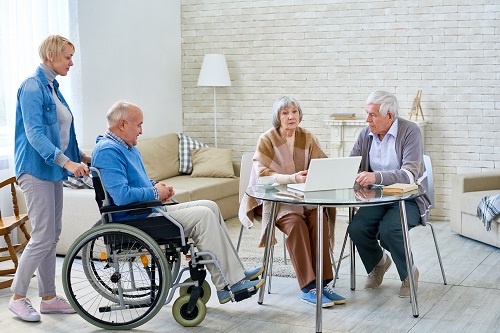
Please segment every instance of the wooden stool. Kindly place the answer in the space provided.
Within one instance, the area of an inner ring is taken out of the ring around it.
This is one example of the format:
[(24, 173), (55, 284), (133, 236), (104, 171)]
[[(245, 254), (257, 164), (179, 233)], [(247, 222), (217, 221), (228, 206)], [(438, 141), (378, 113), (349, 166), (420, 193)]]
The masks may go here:
[[(9, 185), (11, 186), (11, 191), (13, 206), (14, 216), (2, 217), (0, 210), (0, 236), (4, 237), (7, 247), (0, 247), (0, 253), (9, 252), (8, 256), (4, 255), (0, 257), (0, 262), (11, 260), (14, 264), (14, 268), (4, 269), (0, 269), (0, 276), (15, 274), (18, 266), (18, 262), (17, 253), (23, 250), (27, 244), (30, 238), (30, 236), (26, 228), (25, 224), (29, 219), (27, 214), (19, 214), (19, 210), (18, 206), (16, 193), (14, 185), (17, 182), (15, 177), (12, 177), (0, 183), (0, 188)], [(19, 227), (26, 237), (26, 241), (21, 244), (12, 244), (10, 236), (11, 232)], [(13, 281), (13, 278), (0, 281), (0, 289), (10, 287)]]

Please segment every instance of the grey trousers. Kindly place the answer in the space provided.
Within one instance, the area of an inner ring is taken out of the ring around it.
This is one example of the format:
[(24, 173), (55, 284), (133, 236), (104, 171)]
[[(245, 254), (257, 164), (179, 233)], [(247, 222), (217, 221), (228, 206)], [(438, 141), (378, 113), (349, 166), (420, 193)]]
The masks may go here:
[[(193, 240), (198, 250), (212, 252), (216, 257), (221, 267), (222, 272), (230, 286), (244, 278), (244, 268), (240, 260), (228, 235), (226, 226), (219, 209), (215, 202), (207, 200), (199, 200), (174, 205), (164, 206), (165, 210), (184, 227), (185, 235)], [(212, 281), (218, 291), (222, 290), (225, 286), (224, 282), (219, 271), (215, 265), (207, 264), (207, 269), (211, 275)]]
[(21, 296), (25, 296), (27, 292), (33, 274), (37, 271), (39, 297), (56, 295), (55, 279), (56, 259), (56, 246), (61, 232), (62, 224), (63, 190), (63, 186), (61, 181), (44, 181), (25, 173), (20, 176), (18, 180), (26, 201), (28, 215), (32, 226), (31, 238), (23, 252), (20, 259), (18, 268), (11, 287), (12, 292)]

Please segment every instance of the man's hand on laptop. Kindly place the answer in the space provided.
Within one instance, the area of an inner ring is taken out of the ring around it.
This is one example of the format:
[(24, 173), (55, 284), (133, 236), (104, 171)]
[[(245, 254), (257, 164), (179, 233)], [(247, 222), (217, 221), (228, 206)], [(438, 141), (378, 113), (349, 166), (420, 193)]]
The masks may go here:
[(376, 177), (374, 172), (368, 172), (364, 171), (360, 173), (359, 173), (356, 178), (355, 181), (356, 184), (358, 184), (363, 187), (366, 187), (375, 183), (376, 181)]
[(300, 171), (296, 173), (295, 174), (295, 179), (296, 183), (305, 183), (307, 176), (308, 171), (306, 170), (302, 170), (304, 171)]

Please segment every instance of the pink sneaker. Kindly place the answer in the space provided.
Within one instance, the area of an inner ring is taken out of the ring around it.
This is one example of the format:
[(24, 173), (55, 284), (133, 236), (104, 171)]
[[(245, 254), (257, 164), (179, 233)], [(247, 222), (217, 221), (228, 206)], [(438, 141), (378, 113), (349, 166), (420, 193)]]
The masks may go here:
[(15, 300), (12, 298), (10, 298), (9, 305), (9, 310), (11, 311), (23, 320), (27, 321), (34, 322), (40, 321), (41, 318), (39, 314), (33, 307), (29, 299), (25, 297)]
[(43, 300), (41, 301), (40, 310), (41, 314), (68, 314), (75, 313), (75, 311), (68, 302), (67, 300), (60, 296), (57, 296), (47, 301)]

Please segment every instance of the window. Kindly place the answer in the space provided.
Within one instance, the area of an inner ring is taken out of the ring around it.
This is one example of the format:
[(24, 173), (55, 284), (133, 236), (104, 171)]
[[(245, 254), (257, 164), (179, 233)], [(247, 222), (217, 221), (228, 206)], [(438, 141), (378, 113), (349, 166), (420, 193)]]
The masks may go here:
[[(41, 41), (49, 34), (59, 34), (69, 38), (69, 5), (67, 0), (0, 0), (0, 170), (9, 170), (9, 175), (13, 174), (14, 133), (17, 90), (22, 81), (34, 71), (40, 62), (38, 54), (38, 47)], [(71, 89), (69, 83), (64, 83), (66, 91)], [(67, 100), (71, 99), (70, 94), (63, 91)]]

